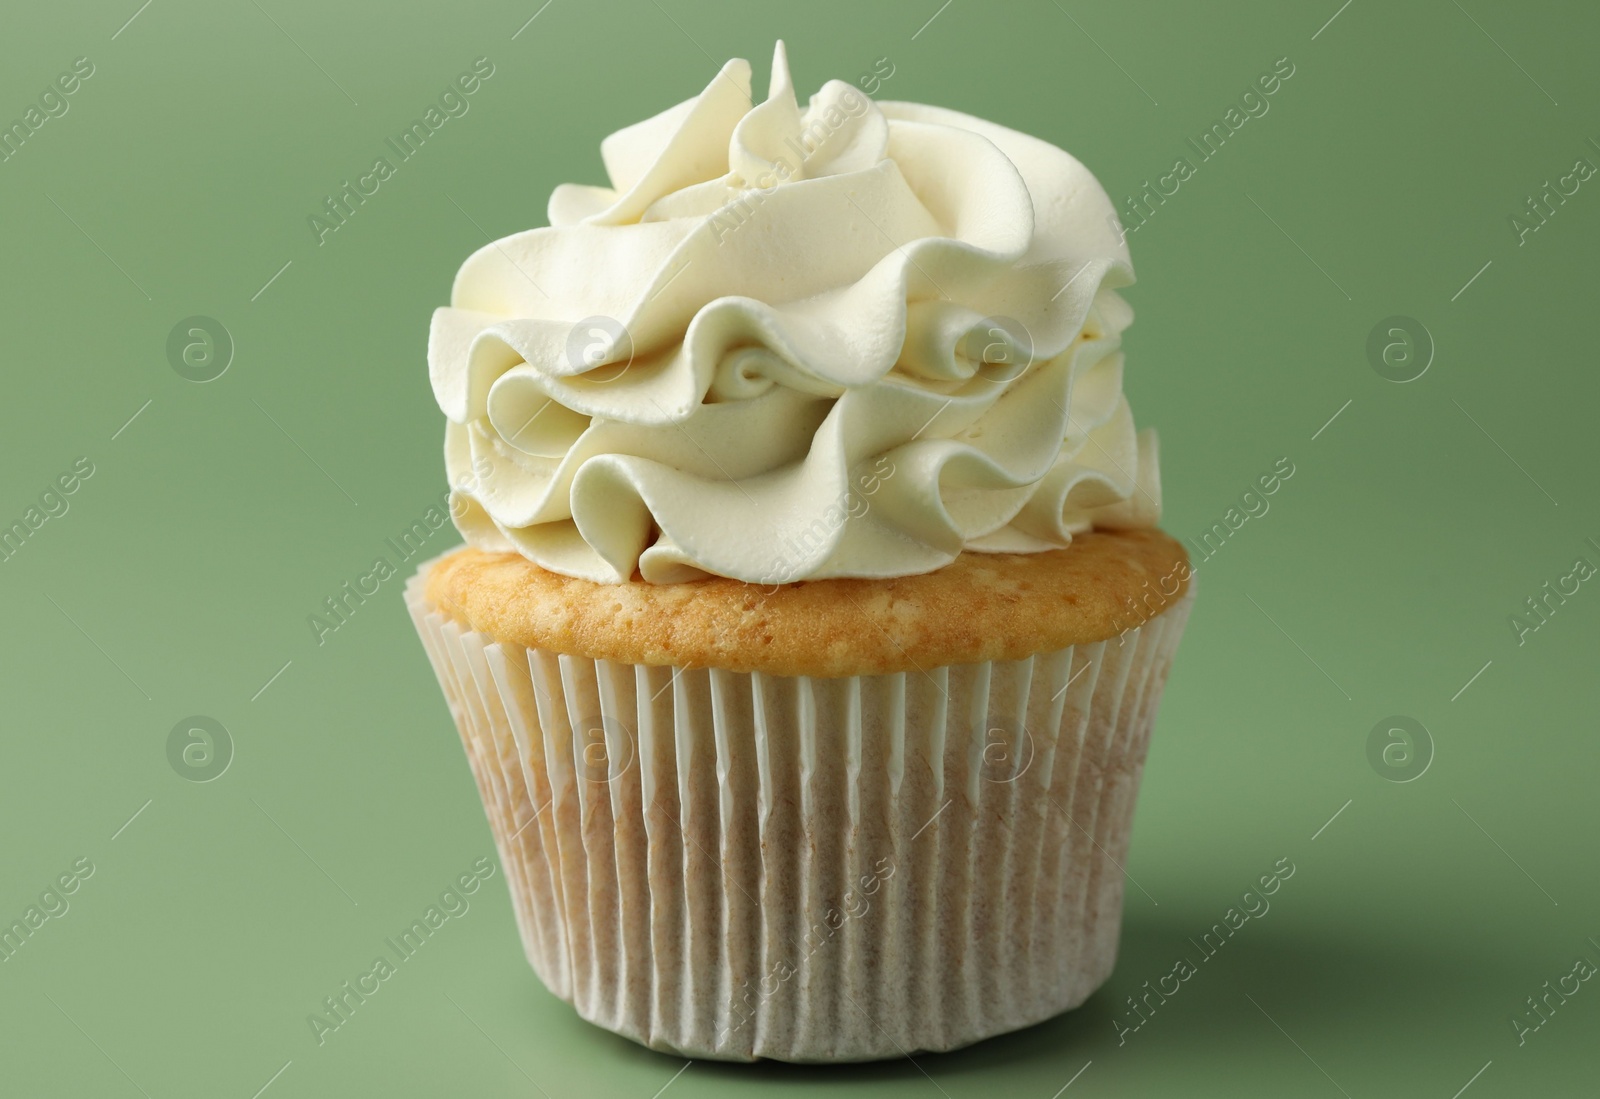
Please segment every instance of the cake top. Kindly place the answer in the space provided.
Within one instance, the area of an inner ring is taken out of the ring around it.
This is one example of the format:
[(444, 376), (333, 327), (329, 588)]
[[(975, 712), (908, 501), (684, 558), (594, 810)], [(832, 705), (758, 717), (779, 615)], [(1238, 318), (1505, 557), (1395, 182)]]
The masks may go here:
[(1107, 195), (1080, 162), (1051, 144), (951, 110), (872, 100), (852, 84), (831, 80), (801, 109), (780, 42), (765, 102), (752, 106), (750, 64), (730, 60), (698, 96), (606, 138), (600, 146), (611, 187), (560, 185), (549, 199), (549, 224), (484, 246), (459, 269), (449, 307), (435, 311), (428, 346), (430, 378), (447, 423), (445, 451), (456, 524), (472, 547), (519, 554), (555, 574), (602, 583), (672, 583), (717, 575), (765, 585), (837, 577), (898, 578), (941, 569), (963, 553), (1037, 554), (1064, 547), (1085, 530), (1154, 527), (1160, 498), (1155, 434), (1136, 431), (1122, 391), (1120, 337), (1132, 314), (1116, 291), (1134, 275)]
[(698, 583), (605, 585), (548, 572), (519, 555), (466, 548), (437, 561), (424, 580), (427, 603), (459, 623), (495, 639), (535, 649), (632, 664), (825, 677), (934, 671), (946, 665), (1016, 659), (1113, 638), (1138, 627), (1182, 598), (1191, 580), (1183, 546), (1159, 530), (1082, 534), (1071, 548), (1030, 555), (962, 553), (953, 564), (932, 573), (885, 580), (836, 579), (761, 586), (716, 577)]

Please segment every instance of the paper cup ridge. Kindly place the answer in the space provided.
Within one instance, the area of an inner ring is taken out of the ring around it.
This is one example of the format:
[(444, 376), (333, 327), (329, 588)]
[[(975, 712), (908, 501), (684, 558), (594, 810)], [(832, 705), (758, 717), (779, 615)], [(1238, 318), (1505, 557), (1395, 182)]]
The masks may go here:
[(439, 615), (423, 597), (423, 568), (405, 598), (461, 735), (506, 874), (525, 955), (543, 983), (587, 1020), (651, 1047), (699, 1058), (850, 1062), (949, 1049), (1038, 1022), (1082, 1003), (1110, 974), (1116, 955), (1131, 818), (1152, 722), (1194, 593), (1119, 638), (1022, 659), (835, 680), (620, 664), (502, 644)]

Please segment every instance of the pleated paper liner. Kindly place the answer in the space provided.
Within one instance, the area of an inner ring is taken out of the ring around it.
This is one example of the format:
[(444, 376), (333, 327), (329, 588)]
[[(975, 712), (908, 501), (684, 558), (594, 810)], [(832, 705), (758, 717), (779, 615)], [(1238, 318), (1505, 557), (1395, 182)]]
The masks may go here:
[(618, 664), (499, 643), (435, 613), (422, 594), (427, 565), (408, 585), (406, 599), (461, 734), (509, 883), (525, 953), (542, 982), (587, 1020), (653, 1048), (698, 1058), (859, 1061), (950, 1049), (1033, 1024), (1080, 1004), (1110, 975), (1118, 945), (1125, 864), (1134, 803), (1157, 703), (1194, 594), (1117, 638), (1029, 658), (851, 678), (818, 678)]

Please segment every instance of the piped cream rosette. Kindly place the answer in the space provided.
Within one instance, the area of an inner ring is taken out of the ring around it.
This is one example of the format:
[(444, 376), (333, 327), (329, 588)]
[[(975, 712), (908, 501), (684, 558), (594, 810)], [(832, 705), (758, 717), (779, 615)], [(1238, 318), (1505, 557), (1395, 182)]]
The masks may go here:
[(749, 63), (731, 60), (698, 97), (610, 136), (601, 147), (612, 188), (560, 185), (549, 200), (549, 225), (492, 242), (468, 258), (430, 329), (429, 372), (447, 424), (446, 455), (458, 527), (477, 548), (516, 551), (550, 571), (600, 582), (675, 582), (713, 574), (759, 583), (919, 574), (944, 566), (964, 550), (1017, 553), (1059, 548), (1085, 529), (1151, 527), (1160, 518), (1156, 436), (1137, 432), (1122, 391), (1120, 337), (1132, 314), (1116, 290), (1134, 278), (1109, 199), (1088, 171), (1070, 155), (1040, 140), (952, 111), (906, 103), (874, 103), (853, 85), (832, 80), (800, 110), (780, 43), (765, 103), (751, 107)]

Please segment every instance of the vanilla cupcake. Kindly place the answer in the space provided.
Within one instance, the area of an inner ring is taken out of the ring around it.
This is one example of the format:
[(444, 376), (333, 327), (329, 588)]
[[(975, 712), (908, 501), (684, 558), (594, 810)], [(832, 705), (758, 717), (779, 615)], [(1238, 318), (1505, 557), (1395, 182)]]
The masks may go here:
[(453, 515), (469, 547), (422, 568), (406, 595), (465, 744), (509, 880), (526, 954), (544, 983), (591, 1021), (655, 1048), (720, 1059), (862, 1060), (957, 1047), (1076, 1007), (1108, 976), (1115, 958), (1128, 834), (1150, 726), (1194, 590), (1183, 548), (1158, 530), (1160, 489), (1154, 433), (1136, 431), (1121, 386), (1120, 336), (1132, 314), (1116, 291), (1133, 277), (1110, 201), (1078, 161), (1046, 143), (950, 110), (872, 100), (835, 80), (799, 108), (780, 44), (765, 102), (751, 106), (749, 64), (730, 61), (700, 95), (601, 143), (611, 187), (557, 187), (545, 227), (497, 241), (467, 259), (429, 337), (429, 371), (444, 414)]

